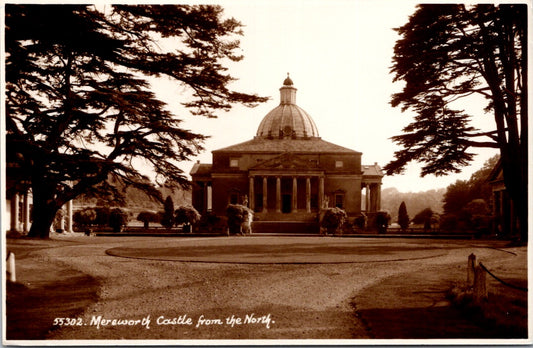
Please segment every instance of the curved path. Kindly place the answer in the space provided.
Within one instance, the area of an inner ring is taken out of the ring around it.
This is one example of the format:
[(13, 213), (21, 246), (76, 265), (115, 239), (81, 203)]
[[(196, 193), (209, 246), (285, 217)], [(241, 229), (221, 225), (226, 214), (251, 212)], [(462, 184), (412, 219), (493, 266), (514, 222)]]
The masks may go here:
[[(437, 240), (312, 237), (252, 237), (191, 238), (73, 237), (61, 236), (61, 243), (32, 252), (25, 260), (30, 263), (32, 258), (78, 271), (88, 275), (100, 284), (97, 301), (77, 317), (83, 324), (79, 326), (64, 326), (52, 331), (47, 338), (53, 340), (76, 339), (119, 339), (156, 340), (237, 339), (273, 339), (272, 343), (280, 345), (279, 339), (354, 339), (374, 337), (362, 319), (356, 317), (354, 308), (369, 309), (368, 294), (386, 278), (415, 274), (423, 280), (425, 272), (430, 272), (433, 278), (437, 277), (439, 286), (445, 289), (454, 281), (463, 280), (468, 254), (474, 253), (483, 261), (511, 262), (515, 256), (506, 249), (503, 242), (453, 241)], [(95, 325), (106, 319), (150, 320), (150, 326)], [(357, 296), (364, 293), (368, 306), (361, 306)], [(23, 281), (27, 275), (18, 273), (17, 277)], [(63, 279), (54, 279), (59, 287)]]

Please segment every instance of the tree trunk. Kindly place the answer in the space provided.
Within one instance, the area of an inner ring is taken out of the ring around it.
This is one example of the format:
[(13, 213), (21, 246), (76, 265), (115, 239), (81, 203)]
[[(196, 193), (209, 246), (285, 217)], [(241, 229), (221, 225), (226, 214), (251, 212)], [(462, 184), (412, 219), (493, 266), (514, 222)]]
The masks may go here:
[(40, 204), (36, 204), (35, 197), (34, 198), (33, 220), (28, 236), (31, 237), (45, 238), (43, 239), (49, 238), (49, 232), (53, 222), (56, 214), (59, 209), (44, 205)]
[(45, 184), (40, 184), (34, 179), (32, 184), (33, 200), (33, 221), (28, 236), (30, 237), (49, 238), (49, 232), (57, 212), (60, 208), (60, 207), (55, 200), (53, 190)]

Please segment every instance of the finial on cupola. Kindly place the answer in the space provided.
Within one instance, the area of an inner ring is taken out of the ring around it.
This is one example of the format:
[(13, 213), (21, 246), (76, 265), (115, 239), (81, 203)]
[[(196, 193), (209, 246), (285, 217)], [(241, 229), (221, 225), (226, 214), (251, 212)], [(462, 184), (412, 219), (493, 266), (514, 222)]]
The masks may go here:
[(290, 79), (289, 74), (288, 72), (287, 74), (287, 78), (284, 80), (283, 85), (286, 86), (291, 86), (293, 85), (293, 81)]

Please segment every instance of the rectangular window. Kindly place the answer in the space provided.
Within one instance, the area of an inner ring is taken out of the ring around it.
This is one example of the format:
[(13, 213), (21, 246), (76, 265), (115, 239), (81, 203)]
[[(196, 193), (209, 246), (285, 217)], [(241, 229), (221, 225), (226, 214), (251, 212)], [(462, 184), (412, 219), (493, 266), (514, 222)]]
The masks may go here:
[(337, 160), (336, 162), (335, 160), (335, 167), (338, 168), (342, 168), (343, 166), (343, 161), (341, 161)]
[(230, 167), (239, 167), (239, 158), (230, 158)]
[(236, 193), (232, 193), (230, 196), (230, 204), (238, 204), (239, 195)]
[(344, 209), (344, 195), (342, 194), (336, 194), (335, 197), (335, 206), (341, 209)]

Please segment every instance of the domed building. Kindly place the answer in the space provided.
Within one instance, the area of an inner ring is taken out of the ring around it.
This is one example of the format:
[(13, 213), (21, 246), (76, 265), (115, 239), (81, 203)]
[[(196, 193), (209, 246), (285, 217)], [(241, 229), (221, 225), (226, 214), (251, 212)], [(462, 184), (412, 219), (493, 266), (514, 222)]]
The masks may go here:
[(296, 88), (288, 76), (280, 89), (280, 104), (267, 114), (260, 123), (254, 138), (248, 141), (213, 151), (213, 164), (196, 163), (190, 173), (193, 181), (192, 204), (202, 215), (211, 212), (220, 217), (225, 216), (227, 204), (245, 204), (254, 211), (254, 231), (299, 232), (318, 232), (318, 215), (321, 208), (336, 207), (344, 209), (351, 220), (363, 212), (370, 216), (380, 209), (380, 193), (383, 174), (377, 163), (370, 165), (361, 165), (362, 153), (322, 140), (311, 116), (296, 104)]

